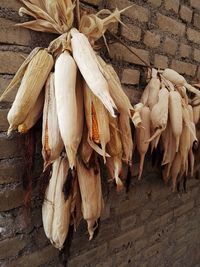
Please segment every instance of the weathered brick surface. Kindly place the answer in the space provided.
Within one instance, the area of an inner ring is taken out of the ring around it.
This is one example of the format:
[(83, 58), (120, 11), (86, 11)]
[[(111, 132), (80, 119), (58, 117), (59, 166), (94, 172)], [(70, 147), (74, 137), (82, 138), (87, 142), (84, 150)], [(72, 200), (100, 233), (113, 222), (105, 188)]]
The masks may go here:
[(200, 50), (198, 49), (194, 49), (194, 60), (200, 62)]
[(185, 26), (184, 24), (177, 21), (176, 20), (169, 17), (165, 16), (161, 14), (158, 14), (157, 17), (157, 23), (161, 31), (164, 31), (169, 32), (175, 35), (183, 36), (185, 33)]
[(188, 40), (194, 43), (200, 44), (200, 32), (196, 30), (194, 30), (190, 28), (188, 28), (187, 33)]
[(11, 9), (17, 11), (18, 11), (21, 6), (21, 4), (16, 0), (1, 0), (1, 7)]
[(190, 0), (190, 2), (191, 6), (199, 10), (200, 10), (200, 2), (197, 0)]
[[(136, 64), (140, 65), (144, 65), (144, 63), (142, 63), (140, 59), (139, 59), (134, 55), (125, 47), (121, 44), (117, 43), (110, 45), (110, 52), (111, 58), (115, 59), (124, 60), (127, 62)], [(137, 49), (133, 47), (128, 47), (137, 53), (142, 59), (148, 63), (149, 63), (149, 52), (146, 50), (141, 49)]]
[(156, 48), (157, 47), (160, 45), (160, 36), (157, 34), (153, 33), (149, 31), (148, 30), (145, 34), (144, 39), (144, 44), (148, 47)]
[(0, 63), (1, 61), (0, 69), (0, 73), (3, 74), (15, 74), (15, 73), (23, 62), (26, 56), (26, 54), (22, 53), (15, 52), (9, 51), (0, 51)]
[(122, 75), (122, 77), (121, 82), (125, 84), (133, 84), (131, 85), (139, 84), (140, 74), (140, 72), (136, 70), (128, 69), (124, 69)]
[(195, 74), (197, 67), (196, 65), (190, 63), (182, 62), (177, 60), (173, 60), (172, 63), (171, 67), (175, 70), (177, 71), (181, 74), (183, 74), (191, 76), (195, 76)]
[(164, 52), (171, 55), (175, 55), (177, 48), (178, 45), (176, 41), (168, 37), (166, 37), (164, 41), (164, 45), (163, 46)]
[(192, 51), (191, 46), (183, 44), (181, 44), (179, 49), (180, 55), (182, 58), (190, 58), (190, 56)]
[(148, 0), (148, 4), (149, 3), (154, 6), (157, 7), (159, 7), (161, 4), (161, 0)]
[(131, 24), (125, 24), (129, 27), (128, 28), (124, 26), (122, 26), (122, 33), (121, 31), (122, 36), (123, 36), (128, 39), (132, 41), (138, 42), (139, 40), (140, 42), (141, 36), (141, 28), (138, 27)]
[(195, 13), (194, 16), (194, 26), (200, 29), (200, 15), (197, 13)]
[(148, 8), (144, 8), (143, 6), (138, 6), (140, 5), (133, 4), (133, 2), (125, 0), (117, 0), (119, 1), (114, 0), (110, 0), (109, 2), (108, 0), (107, 6), (110, 8), (114, 8), (119, 7), (117, 8), (122, 9), (128, 6), (133, 6), (128, 10), (126, 12), (126, 16), (130, 17), (132, 19), (137, 20), (141, 22), (147, 22), (149, 17), (149, 13)]
[(0, 18), (0, 26), (1, 24), (0, 33), (0, 41), (1, 43), (16, 44), (27, 46), (30, 45), (31, 40), (31, 36), (30, 31), (29, 31), (25, 29), (21, 29), (18, 27), (16, 27), (14, 22), (3, 18)]
[(193, 11), (188, 7), (183, 5), (181, 5), (180, 11), (180, 15), (181, 19), (182, 19), (187, 22), (191, 22), (192, 20)]
[(155, 57), (154, 64), (156, 68), (160, 68), (163, 69), (168, 67), (168, 58), (166, 56), (155, 54)]
[[(170, 266), (199, 267), (200, 257), (200, 229), (200, 183), (197, 179), (188, 179), (188, 194), (172, 194), (169, 188), (162, 185), (160, 169), (152, 167), (149, 155), (145, 164), (142, 182), (137, 182), (138, 168), (138, 156), (134, 160), (134, 166), (132, 182), (128, 193), (123, 192), (118, 195), (112, 187), (108, 195), (105, 187), (105, 210), (101, 219), (99, 232), (93, 242), (88, 242), (88, 236), (86, 223), (82, 223), (73, 237), (68, 267), (141, 267)], [(172, 67), (193, 82), (200, 77), (199, 56), (200, 44), (199, 1), (191, 0), (187, 1), (183, 0), (112, 0), (108, 1), (90, 0), (84, 0), (84, 7), (88, 4), (97, 10), (102, 7), (113, 8), (117, 7), (120, 9), (133, 4), (133, 7), (122, 15), (122, 20), (128, 27), (114, 25), (114, 32), (134, 51), (149, 64), (158, 68)], [(31, 210), (26, 210), (23, 205), (24, 199), (22, 180), (24, 172), (24, 163), (22, 159), (23, 147), (23, 137), (15, 135), (10, 139), (5, 135), (8, 125), (6, 117), (10, 103), (0, 103), (0, 266), (7, 267), (23, 266), (54, 267), (60, 267), (58, 251), (51, 246), (49, 241), (45, 236), (42, 224), (41, 205), (38, 178), (42, 170), (41, 151), (41, 144), (37, 143), (36, 148), (36, 156), (33, 173), (33, 198)], [(0, 7), (0, 62), (0, 95), (8, 84), (31, 47), (35, 45), (46, 46), (52, 37), (47, 34), (35, 34), (29, 31), (13, 26), (17, 18), (17, 11), (21, 3), (14, 0), (1, 0)], [(123, 88), (133, 105), (139, 102), (145, 83), (146, 68), (142, 62), (119, 43), (107, 37), (112, 57), (105, 60), (112, 62), (122, 82)], [(16, 87), (7, 100), (12, 102), (16, 93)], [(37, 140), (41, 138), (41, 131), (40, 126), (36, 134)], [(105, 51), (104, 56), (109, 54)]]
[(178, 13), (179, 9), (179, 2), (181, 1), (177, 0), (165, 0), (165, 6), (166, 10), (168, 10), (173, 12)]

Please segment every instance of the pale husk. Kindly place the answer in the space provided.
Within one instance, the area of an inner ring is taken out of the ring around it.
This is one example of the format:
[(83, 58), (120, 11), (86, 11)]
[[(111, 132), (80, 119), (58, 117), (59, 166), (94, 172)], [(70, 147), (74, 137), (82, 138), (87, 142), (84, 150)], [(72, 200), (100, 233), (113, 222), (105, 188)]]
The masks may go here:
[(23, 133), (27, 133), (29, 129), (30, 129), (34, 126), (41, 116), (42, 114), (44, 103), (44, 92), (43, 89), (37, 99), (35, 104), (31, 111), (29, 112), (24, 122), (18, 126), (18, 132)]
[(18, 91), (14, 101), (10, 110), (7, 117), (8, 121), (10, 125), (8, 133), (13, 130), (17, 128), (26, 118), (28, 114), (35, 104), (37, 99), (39, 95), (54, 64), (53, 57), (44, 50), (40, 50), (32, 59), (29, 63), (22, 80)]
[(68, 163), (66, 158), (62, 158), (57, 178), (57, 182), (55, 191), (54, 204), (54, 213), (52, 227), (52, 231), (51, 242), (56, 248), (61, 249), (62, 249), (65, 240), (67, 236), (70, 221), (72, 196), (71, 194), (67, 200), (65, 200), (63, 190), (63, 186), (66, 180), (66, 174), (69, 167)]
[(66, 174), (69, 167), (68, 164), (67, 159), (60, 157), (53, 164), (53, 173), (46, 191), (45, 195), (45, 199), (42, 208), (42, 212), (43, 224), (45, 232), (47, 236), (55, 247), (59, 249), (62, 249), (65, 240), (68, 232), (70, 220), (71, 205), (72, 197), (71, 195), (65, 202), (63, 191), (63, 186), (66, 180)]
[(119, 79), (113, 67), (105, 62), (98, 54), (97, 56), (97, 61), (98, 59), (100, 69), (102, 73), (107, 81), (109, 86), (109, 90), (110, 94), (116, 105), (118, 110), (121, 114), (121, 112), (127, 113), (130, 117), (131, 115), (130, 110), (133, 110), (133, 108), (131, 104), (129, 99), (123, 90)]
[[(88, 87), (86, 83), (84, 83), (84, 102), (86, 121), (90, 140), (94, 141), (98, 141), (96, 140), (92, 140), (93, 139), (93, 135), (92, 114), (92, 105), (96, 112), (96, 118), (98, 126), (99, 142), (101, 145), (101, 147), (103, 155), (104, 161), (106, 161), (106, 145), (110, 140), (109, 120), (108, 113), (104, 106), (101, 102), (91, 91)], [(92, 148), (98, 153), (99, 153), (99, 148), (98, 150), (94, 149), (97, 147), (93, 146)]]
[(102, 194), (101, 183), (100, 170), (98, 165), (96, 166), (97, 170), (97, 174), (94, 168), (86, 169), (82, 163), (78, 158), (77, 163), (77, 170), (78, 178), (80, 189), (82, 201), (82, 208), (83, 218), (87, 221), (89, 236), (89, 240), (93, 239), (94, 232), (97, 227), (98, 223), (97, 223), (99, 218), (100, 218), (103, 208), (103, 199)]
[(125, 114), (126, 113), (121, 113), (119, 117), (119, 127), (121, 138), (122, 145), (123, 149), (123, 154), (122, 158), (126, 163), (131, 165), (132, 163), (133, 145), (132, 135), (131, 131), (130, 120), (129, 115)]
[(111, 115), (115, 117), (115, 113), (114, 109), (116, 109), (116, 106), (109, 92), (108, 84), (106, 80), (99, 69), (97, 59), (94, 51), (85, 35), (81, 33), (77, 30), (73, 28), (70, 32), (72, 36), (71, 43), (73, 56), (83, 77), (88, 85), (90, 89), (99, 99), (105, 106), (111, 114)]
[(110, 140), (107, 145), (107, 149), (109, 154), (111, 157), (107, 158), (106, 166), (108, 167), (111, 177), (114, 181), (114, 178), (117, 186), (117, 191), (121, 191), (122, 187), (123, 189), (123, 184), (119, 176), (122, 170), (122, 154), (123, 154), (121, 138), (120, 133), (118, 127), (118, 120), (114, 118), (110, 117), (109, 116), (110, 126)]
[(81, 92), (77, 92), (81, 90), (81, 89), (78, 85), (76, 89), (77, 68), (75, 63), (69, 52), (65, 51), (60, 55), (56, 61), (55, 68), (55, 90), (56, 102), (58, 118), (58, 122), (62, 139), (64, 143), (69, 163), (70, 168), (73, 169), (76, 164), (76, 156), (77, 152), (81, 139), (82, 135), (83, 111), (81, 105), (81, 99), (79, 99)]
[(67, 32), (72, 26), (74, 20), (74, 16), (73, 12), (75, 5), (71, 0), (58, 0), (56, 1), (52, 0), (30, 1), (24, 0), (20, 1), (27, 7), (20, 7), (19, 13), (21, 16), (28, 15), (34, 18), (35, 20), (22, 23), (16, 25), (37, 31), (57, 33), (61, 34)]
[(64, 147), (64, 146), (60, 133), (58, 122), (56, 103), (55, 95), (54, 78), (54, 73), (51, 73), (48, 78), (45, 88), (45, 101), (43, 111), (43, 116), (42, 137), (42, 153), (44, 161), (44, 167), (45, 167), (59, 157)]

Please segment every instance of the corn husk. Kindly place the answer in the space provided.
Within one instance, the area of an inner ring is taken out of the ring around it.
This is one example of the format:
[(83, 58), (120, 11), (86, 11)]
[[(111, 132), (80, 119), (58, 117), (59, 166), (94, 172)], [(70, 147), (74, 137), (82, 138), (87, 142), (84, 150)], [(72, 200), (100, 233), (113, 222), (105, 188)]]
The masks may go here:
[(81, 139), (82, 135), (83, 115), (83, 111), (81, 105), (81, 99), (79, 99), (81, 92), (76, 91), (78, 90), (81, 91), (81, 89), (78, 85), (76, 89), (77, 81), (77, 68), (75, 63), (69, 52), (65, 51), (57, 58), (55, 66), (55, 91), (58, 120), (61, 136), (63, 140), (69, 162), (70, 169), (74, 168), (76, 164), (76, 156), (77, 152)]
[(89, 235), (89, 239), (90, 241), (93, 237), (95, 229), (98, 227), (98, 219), (100, 218), (103, 208), (103, 202), (101, 184), (100, 170), (98, 164), (97, 164), (96, 168), (90, 168), (89, 170), (85, 168), (81, 161), (78, 158), (77, 163), (77, 168), (78, 180), (80, 188), (81, 195), (82, 201), (82, 209), (83, 217), (87, 222)]
[(42, 90), (33, 108), (29, 113), (26, 118), (24, 122), (18, 126), (18, 132), (23, 134), (28, 132), (36, 123), (40, 118), (42, 114), (44, 102), (44, 91)]
[(44, 167), (46, 168), (48, 165), (59, 157), (64, 147), (64, 146), (60, 133), (58, 122), (56, 103), (55, 95), (54, 78), (54, 73), (51, 73), (48, 78), (45, 88), (45, 100), (43, 112), (43, 116), (42, 137), (42, 153), (44, 161)]
[(21, 0), (25, 6), (20, 8), (19, 13), (21, 16), (26, 15), (33, 17), (35, 20), (17, 24), (19, 26), (37, 31), (57, 33), (61, 34), (67, 32), (72, 26), (74, 19), (73, 8), (74, 10), (75, 4), (70, 0), (58, 0), (56, 1), (52, 0), (38, 1), (34, 1)]
[(88, 87), (99, 99), (105, 106), (107, 109), (111, 114), (111, 115), (115, 117), (115, 113), (114, 109), (116, 109), (116, 106), (109, 92), (108, 84), (104, 77), (99, 69), (97, 59), (94, 51), (85, 35), (81, 33), (77, 30), (73, 28), (70, 32), (72, 36), (71, 43), (73, 56), (80, 71), (83, 77), (88, 85)]
[[(101, 153), (99, 147), (94, 145), (92, 148), (98, 153), (102, 154), (105, 162), (106, 160), (106, 144), (110, 141), (109, 120), (108, 113), (104, 106), (101, 102), (89, 89), (86, 83), (84, 83), (84, 99), (85, 113), (87, 126), (89, 135), (89, 139), (94, 142), (102, 144), (101, 145)], [(90, 144), (91, 146), (91, 141)], [(97, 149), (95, 148), (98, 147)]]
[(98, 59), (100, 69), (102, 73), (107, 81), (109, 86), (109, 90), (110, 94), (116, 105), (118, 110), (121, 114), (121, 112), (127, 113), (130, 117), (131, 115), (130, 110), (133, 110), (133, 108), (131, 104), (129, 99), (123, 90), (119, 79), (113, 67), (105, 62), (98, 54), (97, 56), (97, 61)]
[(131, 129), (129, 116), (127, 114), (121, 113), (119, 117), (119, 127), (121, 138), (122, 145), (123, 149), (123, 154), (122, 158), (126, 163), (131, 165), (132, 163), (133, 145), (133, 143)]
[(23, 123), (31, 109), (33, 108), (40, 93), (52, 68), (54, 63), (53, 58), (50, 54), (48, 54), (46, 50), (40, 50), (32, 59), (29, 63), (25, 72), (15, 99), (9, 112), (7, 117), (10, 127), (9, 125), (8, 133), (15, 129), (22, 123)]
[(42, 208), (42, 212), (43, 224), (45, 232), (47, 236), (55, 247), (59, 249), (62, 249), (65, 240), (68, 232), (70, 220), (71, 204), (72, 198), (71, 194), (66, 202), (63, 193), (63, 186), (66, 181), (66, 174), (69, 167), (68, 163), (66, 158), (60, 156), (53, 164), (53, 173), (46, 191), (45, 195), (45, 199)]
[(108, 144), (107, 143), (107, 148), (108, 152), (111, 157), (107, 158), (106, 166), (107, 166), (110, 173), (112, 179), (115, 180), (117, 186), (117, 190), (118, 192), (122, 190), (123, 186), (123, 184), (120, 178), (120, 174), (122, 170), (122, 154), (123, 154), (121, 138), (120, 133), (118, 127), (118, 120), (114, 118), (109, 117), (110, 125), (110, 140)]

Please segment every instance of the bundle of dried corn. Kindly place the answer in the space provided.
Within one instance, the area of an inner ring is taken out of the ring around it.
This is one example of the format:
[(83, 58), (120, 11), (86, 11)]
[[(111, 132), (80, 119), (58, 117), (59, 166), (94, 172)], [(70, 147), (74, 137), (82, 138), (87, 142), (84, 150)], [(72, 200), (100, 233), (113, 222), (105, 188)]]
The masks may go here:
[[(141, 101), (144, 106), (140, 112), (142, 119), (142, 128), (136, 130), (136, 144), (141, 158), (140, 163), (140, 168), (139, 177), (140, 179), (143, 167), (144, 157), (148, 149), (149, 143), (151, 143), (151, 150), (156, 149), (159, 143), (163, 152), (163, 158), (162, 162), (163, 170), (163, 178), (166, 183), (172, 178), (172, 188), (174, 192), (176, 189), (177, 181), (182, 179), (184, 175), (188, 175), (189, 168), (192, 175), (193, 173), (194, 163), (193, 146), (197, 141), (195, 123), (199, 120), (198, 109), (196, 108), (192, 109), (192, 106), (188, 103), (192, 102), (195, 103), (199, 97), (199, 90), (189, 85), (183, 77), (173, 70), (169, 69), (165, 69), (164, 71), (158, 71), (152, 68), (152, 76), (142, 95)], [(187, 94), (186, 89), (197, 95), (193, 100), (190, 100)]]
[(5, 91), (0, 100), (4, 101), (11, 90), (20, 85), (13, 103), (8, 115), (9, 126), (8, 133), (17, 129), (21, 133), (27, 132), (37, 121), (43, 112), (42, 143), (42, 153), (44, 161), (44, 171), (50, 163), (54, 166), (49, 184), (46, 190), (45, 198), (42, 209), (44, 229), (47, 236), (56, 248), (61, 249), (63, 245), (68, 232), (69, 224), (74, 224), (75, 231), (82, 217), (87, 221), (90, 241), (92, 239), (104, 206), (101, 185), (101, 176), (98, 157), (102, 157), (110, 173), (111, 180), (116, 182), (117, 192), (123, 189), (123, 183), (121, 178), (122, 162), (132, 165), (133, 144), (130, 121), (134, 123), (136, 127), (141, 126), (142, 121), (140, 115), (141, 105), (133, 108), (121, 85), (120, 81), (113, 67), (105, 62), (94, 50), (95, 42), (102, 37), (106, 43), (104, 34), (111, 24), (117, 22), (122, 23), (119, 15), (127, 9), (120, 11), (116, 9), (113, 13), (108, 10), (103, 10), (95, 15), (83, 15), (80, 20), (80, 25), (79, 29), (74, 28), (74, 13), (75, 1), (71, 0), (45, 0), (41, 1), (35, 0), (20, 0), (24, 5), (19, 11), (20, 15), (27, 14), (35, 20), (17, 25), (38, 31), (58, 33), (59, 37), (51, 42), (47, 49), (36, 48), (26, 59)]

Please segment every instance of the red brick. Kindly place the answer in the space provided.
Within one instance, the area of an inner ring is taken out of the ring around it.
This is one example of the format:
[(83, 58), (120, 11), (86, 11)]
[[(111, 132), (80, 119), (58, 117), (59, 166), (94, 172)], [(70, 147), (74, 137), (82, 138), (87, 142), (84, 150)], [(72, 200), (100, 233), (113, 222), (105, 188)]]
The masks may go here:
[(149, 12), (148, 8), (145, 8), (141, 6), (134, 4), (133, 3), (133, 2), (126, 0), (117, 0), (119, 1), (114, 0), (111, 0), (107, 1), (107, 7), (110, 9), (116, 8), (117, 7), (118, 9), (122, 9), (129, 6), (133, 6), (125, 12), (124, 15), (131, 18), (132, 19), (137, 20), (141, 22), (147, 22), (149, 18)]
[(189, 40), (195, 43), (200, 44), (200, 32), (192, 29), (190, 28), (188, 28), (187, 32), (187, 36)]
[(200, 1), (198, 0), (190, 0), (190, 2), (191, 6), (199, 10), (200, 10)]
[(141, 36), (141, 29), (138, 27), (131, 24), (127, 24), (126, 23), (127, 27), (122, 26), (122, 33), (121, 31), (122, 36), (123, 36), (128, 39), (132, 41), (138, 42), (139, 40), (140, 42)]
[(25, 57), (27, 56), (26, 54), (9, 51), (0, 51), (0, 63), (1, 61), (0, 68), (0, 73), (3, 74), (15, 74), (18, 69), (23, 62)]
[(194, 76), (196, 72), (197, 66), (193, 64), (180, 61), (176, 60), (173, 60), (171, 66), (171, 68), (177, 71), (181, 74), (185, 74), (191, 76), (195, 77)]
[(158, 14), (157, 17), (157, 23), (160, 29), (160, 30), (164, 31), (169, 32), (175, 35), (182, 36), (185, 34), (185, 26), (184, 24), (177, 21), (176, 20), (169, 17), (165, 16), (161, 14)]
[(1, 24), (0, 31), (0, 39), (2, 43), (15, 44), (17, 44), (27, 46), (31, 43), (31, 35), (29, 30), (18, 27), (15, 26), (15, 22), (12, 21), (7, 19), (1, 18), (0, 19), (0, 26)]
[[(144, 63), (142, 62), (125, 47), (121, 44), (117, 43), (110, 45), (110, 52), (111, 58), (118, 59), (118, 58), (130, 63), (132, 63), (140, 65), (144, 65)], [(129, 48), (130, 48), (136, 53), (144, 60), (148, 63), (149, 63), (149, 52), (145, 50), (141, 49), (137, 49), (133, 47), (129, 46)]]
[(124, 69), (122, 73), (122, 78), (121, 82), (124, 84), (133, 84), (131, 85), (139, 84), (140, 76), (140, 72), (138, 70), (128, 69)]
[(200, 62), (200, 50), (198, 49), (194, 49), (194, 60)]
[(200, 28), (200, 15), (196, 13), (194, 15), (194, 26), (198, 28), (199, 30)]
[(183, 44), (181, 44), (179, 49), (180, 55), (182, 58), (190, 58), (191, 52), (192, 51), (191, 46)]
[(149, 47), (154, 48), (158, 47), (160, 44), (160, 35), (154, 33), (149, 31), (148, 30), (145, 34), (144, 39), (144, 44)]
[(177, 48), (177, 42), (174, 40), (168, 37), (165, 38), (167, 39), (165, 39), (163, 48), (165, 53), (172, 55), (175, 55)]
[(178, 13), (179, 9), (179, 0), (165, 0), (165, 9), (171, 11), (176, 12), (174, 13)]
[(183, 5), (181, 5), (180, 11), (180, 15), (181, 19), (182, 19), (187, 22), (191, 22), (192, 20), (193, 11), (188, 7)]
[(168, 58), (166, 56), (155, 54), (154, 65), (157, 69), (158, 68), (164, 69), (168, 67)]

